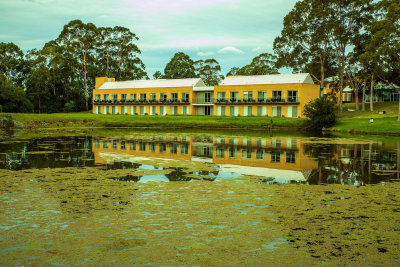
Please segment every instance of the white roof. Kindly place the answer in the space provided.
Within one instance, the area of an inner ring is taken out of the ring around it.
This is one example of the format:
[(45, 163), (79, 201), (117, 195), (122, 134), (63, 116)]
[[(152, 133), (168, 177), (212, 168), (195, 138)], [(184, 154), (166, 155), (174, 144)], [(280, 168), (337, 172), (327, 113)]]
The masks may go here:
[(221, 169), (225, 172), (230, 172), (239, 173), (245, 175), (261, 176), (277, 178), (287, 180), (306, 181), (308, 178), (311, 172), (303, 171), (299, 171), (287, 170), (277, 169), (258, 167), (245, 166), (235, 165), (223, 164), (225, 165), (220, 165)]
[(205, 86), (205, 85), (201, 78), (190, 78), (186, 79), (169, 79), (147, 80), (134, 80), (126, 81), (110, 82), (106, 82), (98, 89), (125, 89), (146, 88), (151, 88), (174, 87), (196, 87), (200, 86), (201, 87)]
[(295, 83), (314, 84), (314, 83), (309, 73), (301, 73), (297, 74), (283, 74), (265, 75), (243, 76), (229, 76), (225, 78), (221, 85), (240, 85), (263, 84), (291, 84)]

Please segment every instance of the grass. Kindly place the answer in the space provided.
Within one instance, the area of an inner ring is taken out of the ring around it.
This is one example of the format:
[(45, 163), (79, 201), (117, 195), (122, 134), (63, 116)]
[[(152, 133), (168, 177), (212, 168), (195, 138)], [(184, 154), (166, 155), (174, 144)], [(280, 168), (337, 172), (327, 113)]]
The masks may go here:
[[(307, 119), (289, 118), (254, 117), (204, 116), (185, 116), (181, 115), (171, 116), (143, 116), (121, 115), (110, 115), (92, 114), (88, 112), (81, 112), (79, 113), (66, 113), (44, 114), (29, 114), (19, 113), (11, 114), (13, 119), (19, 122), (23, 123), (29, 127), (50, 128), (54, 128), (100, 127), (138, 127), (161, 128), (188, 128), (211, 129), (237, 128), (244, 129), (260, 129), (271, 128), (271, 122), (274, 127), (281, 128), (292, 128), (297, 129), (302, 127)], [(1, 117), (5, 114), (0, 114)]]
[[(339, 116), (337, 124), (329, 129), (340, 132), (364, 133), (375, 134), (381, 134), (400, 135), (400, 123), (397, 119), (398, 113), (398, 102), (382, 102), (380, 103), (374, 103), (374, 111), (369, 111), (369, 103), (366, 104), (366, 111), (348, 111), (351, 110), (355, 110), (355, 103), (343, 104), (343, 112)], [(385, 111), (385, 114), (379, 114), (379, 111)], [(369, 123), (370, 118), (373, 118), (373, 123)]]

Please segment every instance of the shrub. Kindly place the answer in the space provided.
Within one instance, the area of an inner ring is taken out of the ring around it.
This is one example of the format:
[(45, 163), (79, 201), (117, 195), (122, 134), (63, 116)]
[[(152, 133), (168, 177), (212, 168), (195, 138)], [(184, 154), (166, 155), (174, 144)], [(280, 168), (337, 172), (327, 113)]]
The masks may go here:
[(75, 112), (77, 109), (75, 101), (72, 100), (70, 101), (66, 103), (65, 102), (64, 108), (64, 112)]
[(325, 97), (320, 97), (306, 104), (303, 111), (303, 115), (309, 118), (308, 126), (313, 129), (319, 130), (333, 126), (336, 122), (338, 114), (337, 113), (337, 107), (335, 103), (332, 99)]

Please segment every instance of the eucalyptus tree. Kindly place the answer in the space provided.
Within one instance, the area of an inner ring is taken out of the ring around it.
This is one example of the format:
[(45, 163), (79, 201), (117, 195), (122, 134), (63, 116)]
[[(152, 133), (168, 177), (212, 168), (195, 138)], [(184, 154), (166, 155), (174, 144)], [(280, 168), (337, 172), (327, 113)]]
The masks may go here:
[(278, 69), (276, 64), (277, 60), (276, 56), (269, 53), (263, 53), (253, 58), (251, 63), (241, 68), (238, 72), (239, 75), (260, 75), (279, 74)]
[(228, 73), (227, 72), (226, 76), (231, 76), (238, 75), (238, 71), (241, 69), (238, 67), (232, 67)]
[(204, 83), (208, 86), (211, 86), (218, 85), (224, 77), (224, 76), (220, 74), (221, 70), (221, 68), (217, 60), (213, 59), (208, 59), (204, 60), (199, 60), (195, 62), (194, 62), (196, 70), (199, 76), (203, 79)]
[(79, 20), (74, 20), (65, 25), (56, 42), (65, 49), (66, 54), (72, 55), (72, 56), (81, 66), (81, 70), (83, 82), (85, 99), (85, 107), (87, 111), (89, 108), (88, 102), (89, 102), (88, 84), (87, 81), (88, 65), (88, 61), (92, 56), (94, 50), (97, 31), (97, 29), (95, 25), (91, 23), (86, 24)]
[(182, 52), (177, 52), (179, 53), (175, 53), (175, 54), (172, 58), (167, 64), (164, 70), (164, 78), (169, 79), (195, 78), (198, 77), (194, 64), (194, 61), (186, 54)]
[(160, 71), (156, 71), (153, 75), (153, 79), (162, 79), (163, 77), (162, 73)]
[[(325, 25), (328, 18), (324, 16), (324, 5), (321, 5), (313, 0), (303, 0), (296, 3), (293, 9), (285, 17), (283, 23), (283, 28), (280, 35), (274, 41), (274, 50), (278, 57), (278, 65), (281, 67), (287, 67), (292, 68), (294, 72), (309, 72), (315, 80), (319, 81), (321, 88), (324, 87), (325, 73), (328, 58), (331, 53), (332, 48)], [(314, 68), (310, 68), (310, 64), (317, 62), (320, 67), (320, 78), (317, 77), (317, 73), (313, 72)]]
[(5, 79), (20, 87), (24, 86), (24, 82), (27, 71), (26, 64), (23, 51), (19, 47), (13, 43), (8, 43), (0, 42), (0, 72), (3, 73)]
[(325, 31), (328, 35), (330, 44), (333, 46), (338, 63), (340, 96), (339, 103), (339, 111), (342, 111), (343, 94), (344, 76), (345, 72), (346, 58), (354, 43), (357, 38), (362, 32), (366, 31), (368, 26), (373, 20), (373, 9), (372, 0), (314, 0), (316, 5), (320, 6), (321, 11), (320, 16), (327, 19), (324, 25)]

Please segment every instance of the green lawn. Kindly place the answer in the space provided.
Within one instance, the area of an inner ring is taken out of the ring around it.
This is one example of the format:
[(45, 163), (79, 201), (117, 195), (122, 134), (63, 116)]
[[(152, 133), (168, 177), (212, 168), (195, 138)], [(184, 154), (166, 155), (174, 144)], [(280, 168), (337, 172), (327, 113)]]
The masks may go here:
[[(398, 102), (381, 102), (379, 103), (374, 103), (374, 111), (371, 112), (369, 108), (369, 103), (367, 103), (365, 107), (365, 111), (357, 110), (359, 111), (348, 111), (356, 109), (354, 103), (343, 104), (343, 113), (339, 114), (339, 119), (336, 125), (330, 128), (335, 131), (348, 132), (364, 133), (385, 134), (391, 134), (400, 135), (400, 123), (397, 119), (398, 113)], [(379, 111), (385, 111), (385, 114), (379, 114), (378, 110)], [(373, 118), (373, 123), (369, 123), (370, 118)]]
[[(29, 127), (39, 127), (43, 128), (50, 127), (137, 127), (152, 127), (189, 128), (214, 129), (233, 128), (256, 129), (264, 129), (271, 126), (271, 122), (274, 127), (291, 128), (301, 128), (307, 119), (289, 118), (253, 117), (203, 116), (185, 116), (181, 115), (171, 116), (143, 116), (121, 115), (109, 115), (93, 114), (86, 112), (78, 113), (65, 113), (43, 114), (26, 114), (18, 113), (10, 114), (14, 120), (18, 121), (25, 124)], [(1, 116), (6, 114), (0, 114)]]

